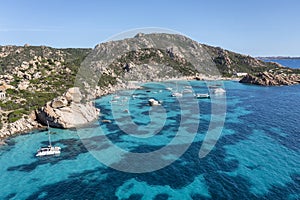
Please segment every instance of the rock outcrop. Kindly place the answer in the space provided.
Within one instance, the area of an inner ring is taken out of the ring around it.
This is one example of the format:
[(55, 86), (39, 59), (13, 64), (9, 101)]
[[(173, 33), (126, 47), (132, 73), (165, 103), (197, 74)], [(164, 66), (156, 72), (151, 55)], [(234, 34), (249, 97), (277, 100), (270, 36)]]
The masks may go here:
[(79, 88), (75, 87), (69, 89), (64, 95), (56, 98), (49, 102), (37, 112), (37, 120), (43, 124), (47, 124), (48, 120), (50, 127), (65, 128), (73, 128), (77, 127), (82, 126), (97, 119), (99, 115), (99, 109), (95, 108), (92, 102), (83, 103), (81, 102), (82, 98)]
[(287, 74), (283, 73), (279, 74), (275, 74), (271, 72), (261, 72), (255, 75), (249, 74), (243, 77), (240, 81), (240, 83), (254, 84), (258, 85), (269, 86), (291, 85), (300, 83), (300, 76), (296, 74)]
[(78, 87), (74, 87), (69, 89), (68, 90), (65, 94), (66, 95), (64, 95), (67, 101), (69, 102), (74, 101), (72, 102), (79, 103), (82, 99), (82, 95)]
[(66, 98), (64, 97), (60, 97), (62, 96), (58, 97), (52, 100), (51, 105), (52, 108), (59, 108), (64, 107), (68, 105), (68, 102)]
[(22, 118), (18, 120), (15, 122), (7, 124), (4, 124), (0, 131), (0, 138), (4, 138), (18, 133), (24, 133), (24, 132), (39, 128), (40, 127), (42, 127), (35, 120), (35, 115), (33, 114), (26, 118)]

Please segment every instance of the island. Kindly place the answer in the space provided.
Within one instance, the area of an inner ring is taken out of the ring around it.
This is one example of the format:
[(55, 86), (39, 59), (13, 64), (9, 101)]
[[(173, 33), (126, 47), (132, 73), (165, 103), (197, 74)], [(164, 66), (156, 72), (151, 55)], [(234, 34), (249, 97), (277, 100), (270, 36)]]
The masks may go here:
[[(44, 46), (31, 46), (27, 44), (23, 46), (0, 46), (0, 120), (0, 138), (8, 137), (17, 133), (23, 133), (33, 129), (44, 128), (48, 121), (51, 127), (64, 128), (70, 128), (92, 122), (97, 119), (100, 111), (93, 106), (92, 100), (101, 96), (113, 93), (118, 90), (136, 88), (135, 82), (163, 81), (169, 79), (194, 79), (198, 80), (231, 79), (239, 79), (241, 83), (254, 84), (267, 86), (290, 85), (300, 83), (299, 78), (300, 71), (296, 69), (291, 69), (274, 62), (265, 62), (259, 59), (226, 50), (219, 47), (213, 47), (205, 44), (201, 44), (182, 35), (158, 33), (148, 34), (139, 33), (134, 37), (121, 40), (107, 42), (96, 45), (94, 49), (68, 48), (60, 49)], [(86, 73), (80, 70), (83, 65), (91, 67), (92, 73)], [(97, 77), (93, 81), (89, 81), (91, 77)], [(76, 86), (75, 81), (79, 80), (80, 84)], [(102, 76), (98, 80), (97, 76)]]

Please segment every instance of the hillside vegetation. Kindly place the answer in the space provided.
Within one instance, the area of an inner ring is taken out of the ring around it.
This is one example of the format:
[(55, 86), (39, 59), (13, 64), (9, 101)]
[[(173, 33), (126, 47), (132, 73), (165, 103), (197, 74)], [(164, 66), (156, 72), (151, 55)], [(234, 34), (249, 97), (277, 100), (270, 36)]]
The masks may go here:
[(95, 69), (91, 75), (89, 71), (82, 70), (81, 87), (85, 89), (89, 87), (88, 79), (92, 76), (101, 76), (97, 83), (100, 92), (97, 96), (109, 93), (113, 87), (121, 89), (127, 87), (129, 81), (143, 81), (162, 80), (170, 78), (179, 78), (185, 76), (196, 76), (200, 74), (215, 75), (226, 77), (233, 77), (239, 72), (255, 74), (251, 81), (255, 80), (256, 74), (267, 72), (283, 78), (281, 82), (288, 81), (289, 75), (294, 78), (294, 82), (297, 83), (299, 77), (294, 75), (300, 73), (300, 70), (286, 68), (276, 63), (266, 62), (244, 55), (232, 52), (218, 47), (214, 47), (202, 44), (180, 35), (162, 34), (139, 34), (133, 38), (98, 44), (94, 49), (88, 49), (73, 48), (59, 49), (43, 46), (0, 46), (0, 83), (1, 91), (6, 91), (6, 97), (0, 101), (0, 129), (2, 123), (12, 123), (23, 117), (28, 117), (30, 113), (43, 106), (54, 98), (60, 96), (70, 88), (74, 86), (74, 82), (79, 69), (84, 60), (84, 65), (93, 67)]
[(91, 50), (92, 49), (55, 49), (50, 47), (40, 46), (26, 46), (22, 47), (14, 46), (2, 46), (0, 49), (0, 69), (1, 73), (0, 78), (0, 85), (6, 88), (6, 98), (0, 101), (1, 113), (1, 121), (11, 123), (19, 119), (24, 115), (27, 115), (36, 109), (44, 105), (48, 101), (49, 101), (65, 92), (68, 88), (72, 87), (80, 64)]
[(283, 69), (285, 67), (278, 64), (279, 63), (269, 62), (264, 62), (264, 61), (253, 58), (253, 57), (240, 54), (217, 47), (213, 47), (205, 45), (203, 45), (207, 51), (211, 56), (218, 69), (220, 73), (224, 76), (230, 77), (239, 72), (254, 74), (265, 71), (273, 70), (277, 68), (279, 69)]

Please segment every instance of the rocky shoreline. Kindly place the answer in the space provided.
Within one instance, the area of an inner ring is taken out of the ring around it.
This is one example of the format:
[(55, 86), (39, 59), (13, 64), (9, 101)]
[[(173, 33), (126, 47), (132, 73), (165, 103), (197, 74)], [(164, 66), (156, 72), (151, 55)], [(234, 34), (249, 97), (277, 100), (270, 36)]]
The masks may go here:
[[(4, 125), (0, 131), (0, 140), (8, 137), (13, 136), (17, 134), (21, 134), (38, 129), (43, 128), (43, 125), (39, 124), (34, 118), (29, 117), (28, 119), (22, 118), (13, 123), (8, 124), (4, 124)], [(35, 116), (33, 112), (31, 116)], [(1, 141), (0, 143), (1, 145)]]
[[(65, 94), (56, 98), (49, 102), (43, 107), (30, 115), (27, 119), (23, 118), (13, 123), (4, 125), (0, 131), (0, 145), (5, 143), (3, 139), (13, 136), (44, 128), (48, 120), (51, 127), (68, 129), (83, 126), (96, 120), (100, 114), (100, 110), (94, 107), (91, 101), (84, 104), (80, 103), (82, 96), (78, 88), (70, 88)], [(277, 85), (291, 85), (300, 83), (300, 81), (291, 81), (274, 77), (267, 73), (262, 73), (260, 77), (249, 75), (244, 76), (242, 79), (238, 78), (230, 78), (218, 76), (208, 76), (204, 75), (190, 76), (186, 76), (178, 78), (156, 79), (152, 81), (161, 82), (166, 81), (185, 80), (214, 81), (227, 81), (225, 80), (238, 81), (241, 83), (247, 83), (270, 86)], [(119, 84), (102, 90), (98, 87), (96, 87), (96, 91), (93, 95), (97, 98), (114, 93), (119, 90), (136, 89), (144, 82), (137, 82), (130, 84)]]
[[(96, 120), (97, 120), (100, 113), (99, 109), (95, 108), (91, 101), (90, 101), (85, 104), (79, 103), (82, 99), (82, 95), (78, 88), (70, 88), (65, 94), (56, 98), (49, 102), (43, 107), (36, 111), (36, 113), (32, 113), (27, 119), (23, 118), (13, 123), (5, 125), (0, 131), (0, 145), (2, 144), (1, 140), (20, 134), (24, 134), (25, 133), (43, 128), (45, 128), (48, 121), (51, 127), (68, 129), (83, 126)], [(107, 95), (112, 94), (120, 90), (135, 89), (140, 88), (140, 84), (145, 82), (136, 82), (127, 85), (123, 84), (116, 85), (102, 90), (98, 87), (96, 87), (96, 91), (94, 95), (98, 98)], [(186, 76), (178, 78), (156, 79), (152, 81), (161, 82), (166, 81), (185, 80), (199, 80), (203, 81), (226, 80), (237, 80), (237, 78), (228, 78), (217, 76), (213, 76), (200, 75), (196, 76)]]
[(51, 101), (47, 102), (45, 106), (41, 108), (30, 114), (27, 118), (23, 117), (15, 122), (13, 123), (4, 124), (0, 132), (0, 140), (17, 134), (20, 134), (35, 130), (44, 127), (48, 121), (51, 127), (62, 128), (75, 128), (89, 123), (97, 119), (101, 110), (95, 108), (91, 101), (84, 103), (81, 102), (82, 96), (78, 88), (74, 87), (69, 89), (65, 94), (56, 98)]
[(286, 73), (276, 74), (268, 72), (261, 72), (255, 75), (249, 74), (248, 74), (242, 78), (239, 82), (242, 83), (259, 85), (264, 86), (273, 86), (292, 85), (299, 84), (300, 82), (300, 76), (295, 74), (284, 74)]
[[(202, 44), (180, 35), (153, 33), (155, 34), (138, 34), (134, 37), (121, 40), (107, 42), (99, 44), (93, 49), (57, 49), (43, 46), (37, 47), (27, 45), (23, 47), (11, 46), (0, 47), (0, 59), (5, 73), (0, 76), (0, 89), (2, 101), (0, 107), (0, 130), (0, 140), (16, 134), (26, 132), (43, 127), (48, 121), (50, 126), (58, 128), (70, 128), (79, 127), (99, 118), (99, 111), (93, 104), (93, 99), (114, 93), (120, 90), (137, 89), (144, 82), (159, 82), (171, 80), (189, 80), (212, 81), (233, 80), (245, 83), (269, 86), (278, 85), (290, 85), (300, 83), (300, 70), (287, 68), (276, 63), (264, 62), (248, 56), (232, 52), (218, 47), (214, 47)], [(75, 82), (81, 84), (77, 88), (73, 86)], [(240, 76), (247, 74), (244, 78)]]

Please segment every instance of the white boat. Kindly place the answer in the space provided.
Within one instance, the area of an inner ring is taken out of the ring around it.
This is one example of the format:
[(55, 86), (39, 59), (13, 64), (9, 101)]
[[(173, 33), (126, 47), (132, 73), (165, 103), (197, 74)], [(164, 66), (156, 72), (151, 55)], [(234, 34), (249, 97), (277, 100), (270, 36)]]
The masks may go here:
[(194, 92), (190, 89), (185, 89), (181, 92), (184, 93), (192, 93)]
[(173, 97), (182, 97), (183, 95), (183, 94), (178, 92), (174, 92), (170, 95)]
[(192, 89), (192, 86), (184, 86), (185, 88)]
[(227, 93), (225, 92), (227, 91), (222, 88), (217, 88), (215, 89), (214, 89), (211, 91), (215, 94), (220, 94)]
[(52, 146), (51, 143), (49, 128), (49, 124), (47, 120), (48, 129), (49, 145), (46, 147), (41, 147), (37, 152), (36, 156), (38, 157), (52, 155), (59, 155), (61, 152), (61, 148), (57, 146)]
[(116, 95), (114, 95), (113, 98), (115, 100), (120, 99), (120, 96)]
[(178, 85), (176, 81), (176, 91), (172, 92), (171, 96), (174, 97), (181, 97), (184, 95), (180, 92), (178, 92)]
[(210, 98), (210, 95), (207, 93), (196, 93), (194, 96), (199, 99), (204, 98)]
[(50, 146), (50, 145), (47, 147), (41, 147), (37, 152), (36, 156), (38, 157), (52, 155), (59, 155), (61, 152), (61, 148), (56, 146)]
[(162, 104), (158, 101), (154, 99), (149, 99), (148, 101), (150, 106), (157, 106)]

